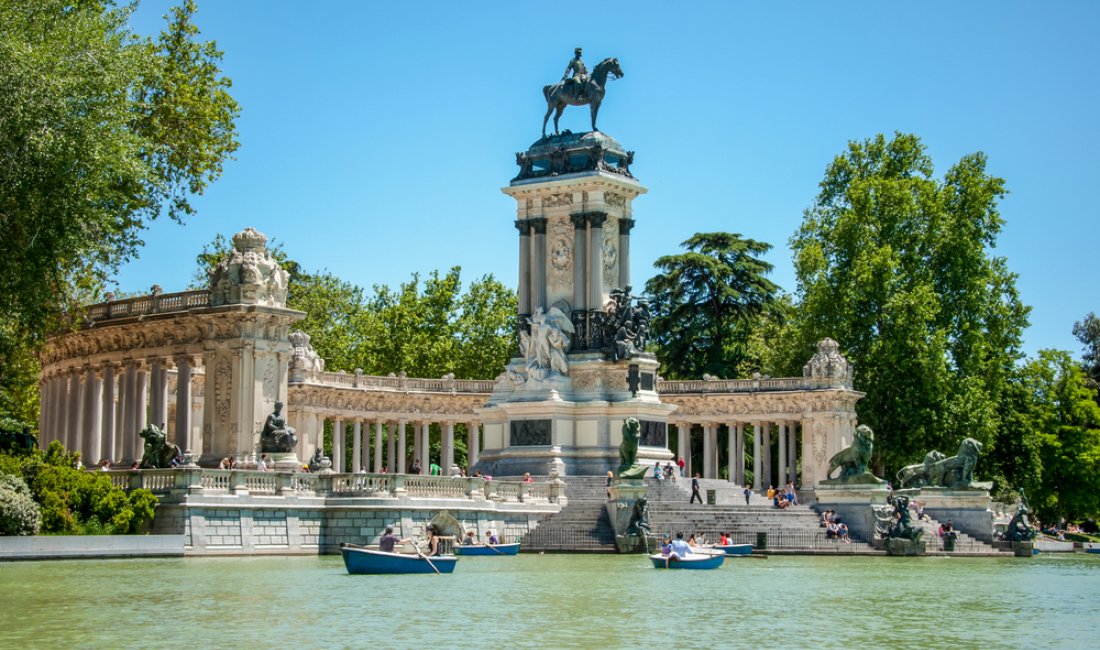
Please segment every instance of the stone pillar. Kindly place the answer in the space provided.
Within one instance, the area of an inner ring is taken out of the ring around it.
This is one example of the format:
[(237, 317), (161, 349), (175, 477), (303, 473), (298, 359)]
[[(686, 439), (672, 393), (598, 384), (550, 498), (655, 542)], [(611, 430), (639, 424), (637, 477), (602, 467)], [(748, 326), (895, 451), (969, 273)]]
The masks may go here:
[(68, 423), (66, 423), (65, 444), (66, 449), (70, 451), (76, 450), (78, 446), (82, 411), (82, 394), (79, 370), (75, 367), (70, 370), (70, 376), (67, 406)]
[(761, 422), (752, 422), (754, 439), (753, 440), (753, 468), (754, 472), (753, 489), (757, 491), (761, 490), (762, 480), (762, 470), (761, 429)]
[(449, 475), (452, 465), (454, 465), (454, 422), (446, 422), (444, 428), (444, 432), (442, 444), (442, 454), (443, 458), (441, 463), (443, 475)]
[[(607, 214), (603, 212), (591, 212), (587, 214), (589, 221), (589, 244), (588, 249), (589, 253), (588, 274), (588, 302), (590, 310), (602, 310), (604, 302), (603, 295), (603, 278), (602, 274), (603, 264), (602, 258), (603, 240), (603, 226), (607, 218)], [(688, 460), (687, 455), (684, 460)]]
[(395, 471), (396, 465), (395, 461), (396, 451), (395, 423), (391, 421), (387, 423), (387, 437), (385, 466), (391, 474)]
[(102, 425), (103, 403), (103, 381), (96, 368), (89, 365), (86, 374), (85, 415), (86, 419), (85, 426), (86, 435), (83, 450), (87, 465), (98, 463), (103, 457), (103, 432)]
[(431, 463), (430, 432), (430, 421), (424, 420), (421, 424), (421, 444), (422, 454), (421, 459), (422, 471), (427, 474)]
[(375, 425), (374, 461), (373, 473), (381, 473), (384, 458), (383, 447), (383, 420), (376, 420)]
[(156, 388), (157, 396), (157, 405), (156, 409), (151, 409), (153, 423), (167, 432), (168, 408), (168, 397), (169, 393), (168, 370), (166, 360), (157, 359), (158, 367), (155, 367), (153, 371), (157, 378)]
[(397, 447), (398, 451), (397, 460), (397, 473), (402, 474), (407, 473), (406, 462), (407, 464), (407, 442), (406, 438), (407, 420), (401, 419), (398, 423), (398, 434)]
[(788, 436), (788, 464), (787, 471), (788, 481), (792, 482), (797, 480), (797, 459), (796, 430), (797, 422), (791, 420), (788, 424), (787, 434)]
[(192, 361), (188, 355), (179, 355), (173, 358), (177, 368), (177, 380), (175, 426), (176, 443), (184, 451), (194, 451), (195, 447), (192, 438)]
[[(160, 418), (163, 394), (161, 390), (162, 379), (161, 370), (164, 362), (161, 358), (155, 357), (149, 361), (149, 410), (151, 423), (159, 428), (160, 427), (166, 426), (166, 422)], [(164, 403), (165, 412), (167, 405)]]
[(40, 445), (48, 443), (47, 438), (47, 414), (49, 413), (50, 401), (50, 393), (51, 389), (49, 376), (43, 372), (39, 382), (39, 388), (40, 402), (38, 422), (38, 441)]
[(787, 480), (786, 476), (787, 464), (787, 446), (786, 421), (780, 420), (777, 424), (778, 460), (777, 473), (777, 487), (786, 484)]
[(728, 428), (727, 471), (727, 477), (729, 482), (734, 483), (738, 482), (736, 467), (736, 442), (735, 427), (733, 423), (726, 424)]
[(619, 284), (621, 288), (630, 285), (630, 231), (635, 224), (635, 220), (624, 217), (619, 220)]
[(468, 454), (467, 466), (471, 467), (475, 466), (479, 459), (480, 435), (480, 423), (476, 421), (472, 421), (467, 424), (468, 430), (468, 438), (467, 442)]
[(805, 414), (801, 421), (802, 435), (802, 472), (799, 478), (802, 488), (814, 488), (817, 481), (827, 477), (816, 477), (815, 467), (816, 461), (813, 448), (813, 428), (812, 430), (813, 419)]
[(735, 453), (736, 481), (739, 486), (746, 485), (745, 476), (744, 431), (744, 422), (735, 422)]
[(117, 459), (117, 450), (116, 389), (116, 374), (117, 364), (110, 362), (105, 362), (102, 367), (103, 385), (101, 407), (102, 457), (113, 462)]
[(534, 271), (535, 293), (535, 302), (534, 307), (542, 307), (544, 311), (548, 311), (547, 296), (547, 277), (546, 272), (547, 250), (546, 235), (547, 221), (545, 217), (529, 219), (534, 233), (534, 244), (535, 264)]
[(370, 472), (372, 468), (371, 463), (371, 440), (372, 436), (371, 434), (370, 423), (365, 420), (362, 423), (362, 457), (361, 466), (364, 471)]
[(574, 247), (573, 264), (574, 268), (573, 293), (573, 311), (583, 311), (588, 308), (585, 282), (587, 266), (586, 246), (587, 230), (587, 219), (583, 213), (578, 213), (570, 216), (574, 229)]
[(516, 220), (515, 226), (519, 232), (519, 265), (518, 288), (518, 310), (520, 314), (528, 314), (532, 313), (530, 294), (531, 277), (529, 256), (530, 252), (530, 244), (529, 225), (526, 220)]
[(334, 420), (332, 444), (333, 454), (333, 464), (334, 470), (338, 473), (344, 473), (346, 470), (344, 459), (344, 445), (345, 447), (344, 423), (342, 417), (336, 417)]
[(691, 424), (679, 420), (676, 424), (678, 436), (677, 454), (678, 458), (682, 458), (686, 461), (684, 472), (686, 473), (690, 464), (690, 438)]
[(717, 438), (714, 423), (708, 422), (703, 424), (704, 449), (703, 458), (703, 466), (702, 477), (710, 479), (715, 478), (714, 467), (716, 463), (717, 451)]
[(358, 473), (362, 468), (362, 422), (359, 418), (355, 418), (353, 425), (353, 440), (352, 463), (352, 471)]
[(116, 408), (116, 461), (133, 461), (133, 428), (134, 420), (132, 407), (135, 376), (134, 364), (133, 360), (127, 360), (120, 371), (118, 392), (119, 396)]
[[(148, 401), (147, 387), (148, 379), (148, 371), (140, 364), (136, 370), (135, 385), (135, 436), (147, 427), (148, 423), (147, 417), (148, 417), (147, 407)], [(141, 449), (140, 444), (137, 449)]]
[(771, 443), (771, 430), (772, 422), (764, 422), (762, 429), (762, 441), (763, 465), (763, 485), (764, 489), (774, 485), (772, 470)]

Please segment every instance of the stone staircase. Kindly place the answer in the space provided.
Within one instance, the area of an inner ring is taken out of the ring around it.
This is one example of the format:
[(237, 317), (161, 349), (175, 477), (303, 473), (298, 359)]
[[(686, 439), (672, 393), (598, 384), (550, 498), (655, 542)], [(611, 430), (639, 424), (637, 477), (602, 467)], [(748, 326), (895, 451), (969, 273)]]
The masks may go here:
[[(866, 541), (855, 539), (849, 544), (826, 538), (817, 513), (805, 506), (794, 506), (782, 511), (775, 509), (767, 498), (754, 493), (749, 505), (728, 503), (720, 505), (690, 504), (690, 480), (664, 481), (646, 479), (652, 531), (659, 536), (677, 532), (704, 534), (708, 543), (716, 542), (721, 532), (732, 533), (733, 543), (764, 544), (768, 552), (878, 553)], [(524, 551), (570, 552), (615, 552), (613, 530), (606, 512), (607, 490), (605, 477), (566, 477), (565, 495), (569, 501), (561, 511), (542, 519), (534, 530), (524, 536)], [(702, 486), (704, 493), (708, 486), (705, 480)]]
[[(957, 537), (953, 554), (966, 555), (998, 555), (1004, 553), (1005, 551), (983, 541), (974, 538), (960, 531), (956, 531)], [(938, 537), (938, 532), (941, 522), (931, 518), (931, 520), (918, 522), (924, 529), (925, 533), (923, 538), (926, 544), (926, 553), (944, 553), (942, 538)]]

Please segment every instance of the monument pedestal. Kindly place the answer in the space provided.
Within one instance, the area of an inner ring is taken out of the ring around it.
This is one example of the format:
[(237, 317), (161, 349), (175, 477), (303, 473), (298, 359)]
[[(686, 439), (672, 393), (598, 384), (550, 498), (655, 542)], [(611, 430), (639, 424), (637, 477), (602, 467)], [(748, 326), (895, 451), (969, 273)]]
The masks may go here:
[(819, 484), (815, 489), (818, 511), (834, 510), (841, 519), (848, 527), (850, 533), (869, 542), (874, 540), (876, 533), (875, 517), (872, 506), (886, 504), (891, 491), (884, 484)]
[(303, 465), (297, 457), (295, 452), (288, 452), (284, 453), (270, 453), (268, 454), (272, 461), (272, 468), (277, 471), (288, 471), (297, 472), (302, 470)]
[(955, 529), (983, 542), (989, 543), (993, 541), (993, 514), (990, 509), (991, 499), (988, 490), (981, 488), (971, 488), (955, 489), (932, 487), (897, 490), (895, 494), (904, 495), (922, 502), (925, 514), (942, 523), (950, 521)]
[(924, 540), (916, 541), (900, 538), (887, 538), (884, 542), (884, 547), (888, 556), (916, 556), (925, 554), (926, 544)]
[(646, 488), (643, 479), (615, 479), (609, 489), (611, 497), (606, 505), (607, 510), (615, 535), (616, 547), (619, 553), (649, 552), (648, 536), (641, 532), (628, 532), (636, 502), (645, 496)]

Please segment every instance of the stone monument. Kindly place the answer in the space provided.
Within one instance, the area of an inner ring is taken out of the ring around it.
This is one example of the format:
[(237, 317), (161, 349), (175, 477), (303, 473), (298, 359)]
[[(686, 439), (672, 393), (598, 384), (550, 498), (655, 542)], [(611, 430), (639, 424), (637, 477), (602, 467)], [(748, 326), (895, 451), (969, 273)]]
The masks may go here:
[[(516, 156), (519, 173), (502, 191), (517, 201), (515, 226), (518, 230), (519, 281), (515, 355), (497, 380), (492, 395), (481, 412), (485, 442), (477, 468), (494, 475), (545, 474), (555, 471), (560, 475), (601, 475), (616, 468), (623, 423), (630, 417), (639, 421), (638, 464), (650, 465), (672, 459), (666, 443), (668, 414), (676, 408), (661, 402), (656, 392), (658, 361), (646, 348), (649, 307), (630, 293), (630, 235), (634, 225), (633, 200), (646, 192), (630, 171), (634, 154), (602, 132), (565, 133), (541, 138)], [(596, 98), (589, 85), (589, 100)]]
[(958, 530), (984, 542), (993, 542), (993, 514), (990, 509), (991, 501), (989, 493), (993, 483), (975, 481), (975, 471), (983, 446), (979, 441), (968, 437), (960, 442), (957, 454), (949, 457), (937, 450), (928, 451), (921, 463), (906, 466), (897, 472), (897, 493), (920, 499), (924, 505), (924, 511), (934, 518), (941, 521), (951, 520)]
[(882, 504), (888, 499), (890, 492), (884, 480), (874, 476), (869, 467), (873, 451), (874, 435), (872, 429), (865, 425), (859, 425), (855, 430), (852, 444), (832, 456), (828, 463), (827, 478), (819, 483), (815, 491), (818, 509), (831, 509), (837, 512), (853, 534), (864, 539), (872, 539), (876, 535), (877, 523), (874, 504)]

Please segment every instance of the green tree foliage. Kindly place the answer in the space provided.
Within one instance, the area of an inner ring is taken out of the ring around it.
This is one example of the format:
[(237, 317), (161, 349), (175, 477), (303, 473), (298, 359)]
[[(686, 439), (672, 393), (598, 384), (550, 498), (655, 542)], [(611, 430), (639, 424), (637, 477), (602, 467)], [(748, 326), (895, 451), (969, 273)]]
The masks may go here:
[(29, 354), (58, 323), (61, 313), (96, 298), (105, 279), (136, 253), (143, 224), (163, 213), (177, 220), (193, 212), (188, 196), (201, 193), (221, 172), (223, 162), (238, 146), (234, 121), (240, 109), (227, 91), (231, 82), (218, 71), (221, 54), (212, 42), (199, 42), (191, 19), (197, 8), (191, 0), (171, 11), (165, 30), (155, 39), (136, 36), (125, 24), (133, 8), (117, 9), (107, 2), (56, 0), (0, 0), (0, 230), (5, 236), (5, 251), (0, 263), (0, 411), (28, 420), (36, 420), (31, 392), (35, 369)]
[(16, 456), (0, 454), (0, 474), (8, 474), (22, 478), (30, 488), (31, 495), (41, 510), (41, 532), (45, 534), (124, 534), (141, 532), (153, 518), (158, 499), (146, 489), (136, 489), (128, 493), (112, 485), (110, 478), (101, 473), (75, 469), (74, 465), (79, 455), (67, 453), (58, 441), (53, 441), (46, 451), (36, 450), (33, 454)]
[(1030, 309), (1022, 305), (1004, 259), (990, 254), (1003, 223), (996, 206), (1005, 193), (1004, 181), (986, 173), (986, 157), (981, 152), (965, 156), (940, 180), (933, 178), (933, 164), (917, 136), (897, 134), (890, 140), (881, 135), (862, 142), (853, 141), (827, 168), (819, 194), (792, 240), (800, 303), (793, 316), (792, 334), (797, 340), (786, 368), (793, 373), (813, 351), (814, 342), (828, 335), (837, 340), (856, 367), (856, 388), (868, 394), (857, 406), (860, 419), (876, 431), (876, 466), (880, 471), (917, 461), (930, 449), (952, 450), (968, 435), (982, 441), (991, 452), (1010, 432), (1001, 417)]
[(1022, 369), (1021, 380), (1030, 401), (1021, 412), (1021, 421), (1027, 432), (1036, 434), (1040, 442), (1042, 472), (1029, 492), (1032, 507), (1044, 521), (1055, 521), (1064, 516), (1073, 521), (1100, 514), (1100, 407), (1096, 402), (1096, 390), (1089, 386), (1087, 376), (1066, 351), (1042, 350), (1036, 359), (1029, 360)]
[(1100, 387), (1100, 319), (1091, 311), (1083, 320), (1075, 323), (1072, 330), (1074, 335), (1084, 345), (1083, 360), (1084, 370), (1094, 388)]
[(771, 249), (770, 244), (742, 238), (738, 233), (697, 233), (681, 244), (688, 252), (659, 258), (654, 265), (660, 272), (646, 283), (646, 291), (652, 302), (651, 338), (663, 363), (662, 373), (669, 378), (697, 378), (706, 373), (726, 377), (733, 376), (749, 357), (749, 340), (757, 322), (766, 315), (775, 317), (779, 287), (765, 277), (773, 267), (759, 257)]

